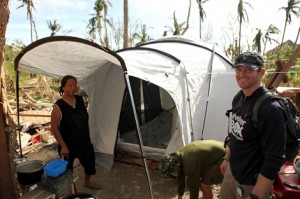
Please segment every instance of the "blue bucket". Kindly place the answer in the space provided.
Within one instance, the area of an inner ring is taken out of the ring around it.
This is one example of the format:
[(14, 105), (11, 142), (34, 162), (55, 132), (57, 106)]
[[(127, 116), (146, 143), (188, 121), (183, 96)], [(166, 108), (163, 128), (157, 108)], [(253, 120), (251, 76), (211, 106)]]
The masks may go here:
[(68, 161), (63, 160), (59, 159), (55, 159), (57, 160), (54, 160), (47, 164), (46, 165), (44, 168), (44, 170), (47, 176), (50, 177), (57, 177), (64, 173), (66, 171), (67, 167)]

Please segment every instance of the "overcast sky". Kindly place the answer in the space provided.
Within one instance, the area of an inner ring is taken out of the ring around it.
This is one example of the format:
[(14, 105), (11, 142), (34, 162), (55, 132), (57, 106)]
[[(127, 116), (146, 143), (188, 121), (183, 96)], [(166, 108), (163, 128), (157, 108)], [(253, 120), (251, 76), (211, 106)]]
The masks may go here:
[[(87, 38), (87, 27), (88, 21), (92, 16), (94, 4), (95, 0), (33, 0), (36, 9), (33, 13), (33, 17), (35, 21), (39, 38), (50, 36), (50, 31), (47, 26), (46, 20), (51, 20), (56, 19), (62, 26), (62, 30), (56, 35), (67, 35)], [(172, 15), (175, 10), (179, 24), (186, 21), (189, 0), (128, 0), (129, 4), (129, 14), (131, 19), (147, 25), (150, 37), (154, 39), (161, 37), (163, 32), (167, 28), (164, 26), (169, 26), (173, 27), (173, 22)], [(285, 12), (279, 8), (287, 5), (288, 0), (247, 0), (254, 8), (246, 7), (249, 18), (249, 24), (243, 25), (243, 42), (246, 46), (246, 40), (251, 43), (254, 37), (257, 32), (256, 28), (266, 30), (271, 23), (277, 27), (283, 32), (285, 16)], [(222, 47), (230, 42), (223, 39), (226, 32), (231, 33), (228, 29), (230, 23), (236, 23), (237, 8), (238, 0), (208, 0), (203, 6), (207, 16), (204, 19), (202, 37), (203, 38), (208, 30), (212, 35), (211, 42), (216, 43)], [(23, 41), (26, 45), (30, 43), (30, 27), (25, 8), (16, 9), (21, 3), (21, 1), (15, 0), (10, 0), (10, 17), (6, 35), (7, 43), (11, 43), (17, 39)], [(196, 0), (192, 0), (191, 16), (190, 21), (190, 28), (186, 34), (189, 38), (199, 38), (199, 12)], [(113, 6), (108, 8), (108, 15), (116, 20), (123, 20), (123, 0), (110, 0)], [(292, 24), (287, 27), (285, 40), (290, 39), (295, 42), (297, 33), (300, 23), (300, 19), (292, 15)], [(282, 34), (274, 36), (274, 39), (281, 41)]]

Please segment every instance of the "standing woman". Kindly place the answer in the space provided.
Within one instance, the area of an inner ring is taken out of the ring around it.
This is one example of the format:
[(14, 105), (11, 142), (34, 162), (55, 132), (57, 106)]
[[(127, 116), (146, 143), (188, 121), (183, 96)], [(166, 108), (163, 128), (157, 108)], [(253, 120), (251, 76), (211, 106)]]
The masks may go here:
[(96, 184), (95, 182), (91, 182), (91, 175), (94, 175), (96, 173), (95, 164), (95, 156), (93, 146), (90, 139), (88, 121), (88, 114), (82, 96), (76, 95), (77, 89), (77, 79), (73, 76), (67, 75), (62, 78), (59, 92), (62, 97), (55, 102), (51, 115), (51, 130), (58, 143), (58, 151), (60, 156), (65, 157), (63, 158), (69, 162), (67, 167), (73, 171), (73, 165), (75, 158), (78, 158), (81, 164), (84, 168), (85, 176), (84, 182), (84, 186), (90, 188), (95, 189), (99, 189), (100, 185)]

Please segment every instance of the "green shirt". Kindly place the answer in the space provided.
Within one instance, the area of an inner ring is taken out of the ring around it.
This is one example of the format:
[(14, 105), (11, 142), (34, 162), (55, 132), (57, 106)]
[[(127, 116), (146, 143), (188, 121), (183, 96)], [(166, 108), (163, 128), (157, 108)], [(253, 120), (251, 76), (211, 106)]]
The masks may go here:
[[(201, 140), (199, 141), (195, 141), (177, 150), (177, 152), (181, 158), (181, 167), (178, 173), (178, 184), (177, 188), (179, 197), (183, 195), (185, 190), (186, 176), (187, 178), (187, 183), (190, 193), (190, 199), (198, 199), (199, 195), (199, 190), (200, 182), (205, 181), (207, 184), (208, 179), (203, 178), (207, 171), (213, 167), (218, 168), (216, 170), (221, 177), (220, 165), (225, 154), (225, 150), (223, 142), (212, 140)], [(215, 182), (210, 182), (213, 184)]]

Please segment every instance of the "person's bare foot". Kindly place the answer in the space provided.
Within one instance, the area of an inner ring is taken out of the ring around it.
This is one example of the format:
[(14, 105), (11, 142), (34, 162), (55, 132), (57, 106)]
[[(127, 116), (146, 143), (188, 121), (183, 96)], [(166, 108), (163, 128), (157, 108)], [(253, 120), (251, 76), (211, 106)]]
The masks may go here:
[(89, 183), (85, 183), (84, 186), (91, 189), (99, 189), (97, 190), (102, 189), (102, 186), (101, 185), (94, 182), (87, 182)]

